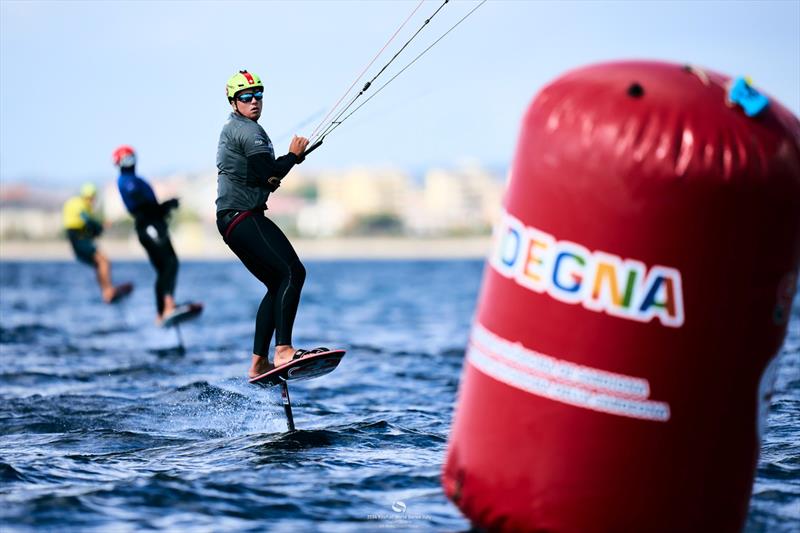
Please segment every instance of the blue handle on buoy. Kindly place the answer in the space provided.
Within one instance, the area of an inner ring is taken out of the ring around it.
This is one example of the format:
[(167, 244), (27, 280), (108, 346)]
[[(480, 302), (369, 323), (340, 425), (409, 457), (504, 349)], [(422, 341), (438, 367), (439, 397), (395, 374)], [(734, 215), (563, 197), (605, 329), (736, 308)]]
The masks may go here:
[(768, 106), (769, 102), (768, 98), (753, 88), (749, 80), (744, 77), (738, 77), (732, 83), (728, 91), (728, 97), (729, 101), (742, 107), (745, 113), (748, 117), (752, 117), (756, 116), (760, 113)]

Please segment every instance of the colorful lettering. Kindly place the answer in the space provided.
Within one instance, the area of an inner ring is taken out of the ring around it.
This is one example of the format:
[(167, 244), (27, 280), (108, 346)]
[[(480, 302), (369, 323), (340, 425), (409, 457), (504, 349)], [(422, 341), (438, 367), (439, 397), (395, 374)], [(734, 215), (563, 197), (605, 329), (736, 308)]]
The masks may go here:
[(535, 292), (544, 293), (562, 302), (581, 305), (589, 310), (647, 323), (656, 317), (664, 326), (681, 327), (684, 321), (681, 273), (676, 269), (658, 265), (649, 268), (640, 261), (622, 258), (602, 251), (591, 251), (580, 244), (564, 240), (559, 241), (553, 236), (536, 228), (526, 226), (506, 212), (495, 229), (495, 242), (489, 263), (500, 274)]

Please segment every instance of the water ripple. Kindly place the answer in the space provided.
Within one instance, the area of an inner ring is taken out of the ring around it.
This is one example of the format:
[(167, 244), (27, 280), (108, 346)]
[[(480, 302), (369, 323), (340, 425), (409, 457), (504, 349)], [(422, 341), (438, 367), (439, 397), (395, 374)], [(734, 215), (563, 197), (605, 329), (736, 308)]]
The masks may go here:
[[(287, 433), (279, 391), (252, 388), (244, 377), (250, 354), (252, 322), (263, 288), (237, 263), (182, 263), (178, 298), (205, 300), (206, 312), (200, 320), (181, 328), (188, 350), (181, 352), (175, 332), (153, 326), (152, 272), (145, 263), (114, 263), (114, 278), (134, 280), (138, 288), (126, 302), (112, 308), (101, 304), (91, 271), (75, 263), (3, 263), (0, 274), (0, 520), (13, 531), (53, 530), (76, 531), (312, 531), (330, 532), (371, 531), (400, 525), (438, 531), (466, 530), (470, 525), (443, 496), (439, 478), (467, 339), (483, 267), (480, 261), (396, 262), (311, 262), (294, 338), (298, 346), (335, 345), (348, 348), (346, 361), (331, 375), (291, 387), (297, 432)], [(800, 305), (797, 301), (779, 372), (747, 524), (748, 533), (790, 531), (800, 518)], [(425, 517), (416, 522), (398, 523), (392, 505), (400, 499), (410, 515)]]

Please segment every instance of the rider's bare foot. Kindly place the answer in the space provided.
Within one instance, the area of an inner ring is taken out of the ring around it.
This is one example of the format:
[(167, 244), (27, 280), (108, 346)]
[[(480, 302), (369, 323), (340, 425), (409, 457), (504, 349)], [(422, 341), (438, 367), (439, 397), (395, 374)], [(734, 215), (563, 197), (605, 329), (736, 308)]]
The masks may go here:
[(116, 293), (116, 289), (112, 286), (102, 289), (102, 297), (105, 303), (110, 303), (114, 297)]
[(275, 367), (278, 367), (288, 363), (292, 360), (296, 351), (292, 345), (280, 345), (276, 346), (274, 359)]
[(251, 379), (263, 374), (274, 368), (274, 366), (269, 362), (268, 357), (253, 354), (251, 362), (251, 366), (248, 372), (248, 377)]
[(161, 314), (161, 319), (168, 316), (174, 312), (176, 307), (175, 301), (173, 295), (165, 295), (163, 302), (163, 310)]

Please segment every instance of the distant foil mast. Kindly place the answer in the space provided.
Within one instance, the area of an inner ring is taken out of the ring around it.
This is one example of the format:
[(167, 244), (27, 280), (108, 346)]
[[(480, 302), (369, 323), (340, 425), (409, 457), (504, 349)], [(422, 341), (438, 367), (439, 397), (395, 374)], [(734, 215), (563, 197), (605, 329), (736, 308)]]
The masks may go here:
[(745, 521), (777, 354), (786, 331), (800, 258), (800, 123), (790, 112), (752, 87), (750, 82), (691, 67), (652, 62), (622, 62), (597, 65), (570, 72), (543, 89), (525, 114), (501, 218), (497, 224), (466, 358), (443, 477), (446, 494), (476, 526), (496, 531), (740, 531)]

